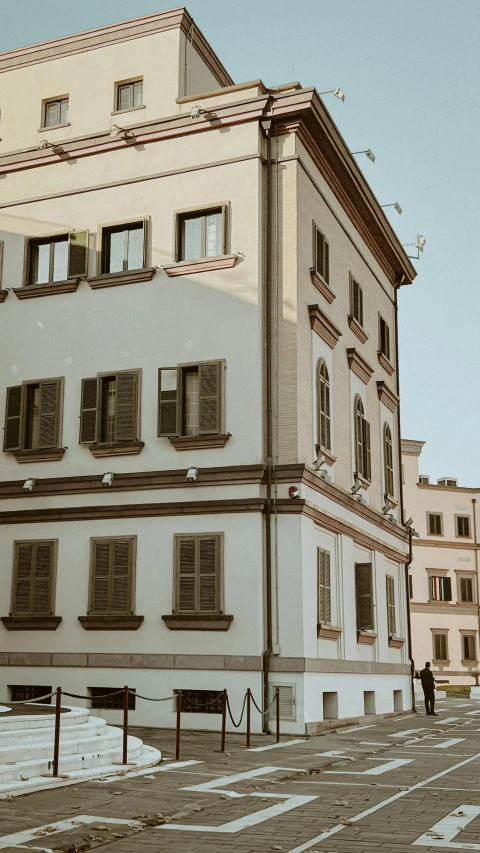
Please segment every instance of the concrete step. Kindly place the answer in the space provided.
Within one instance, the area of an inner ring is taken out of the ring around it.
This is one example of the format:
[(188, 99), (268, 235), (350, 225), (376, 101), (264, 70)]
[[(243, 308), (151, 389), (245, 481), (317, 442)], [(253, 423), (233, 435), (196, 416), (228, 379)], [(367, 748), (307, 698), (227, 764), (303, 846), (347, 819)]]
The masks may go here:
[[(42, 706), (34, 704), (35, 713), (27, 716), (10, 716), (6, 717), (0, 714), (0, 732), (12, 731), (19, 729), (25, 732), (37, 729), (47, 729), (54, 728), (55, 722), (55, 715), (52, 713), (42, 714)], [(63, 709), (61, 725), (64, 727), (81, 724), (89, 719), (89, 709), (73, 707), (64, 705)]]
[[(0, 754), (4, 747), (8, 747), (14, 745), (22, 745), (49, 742), (53, 743), (54, 735), (54, 727), (40, 727), (27, 729), (17, 728), (0, 732)], [(64, 725), (64, 720), (62, 715), (60, 731), (61, 735), (61, 741), (75, 739), (78, 735), (93, 736), (100, 735), (106, 727), (106, 721), (100, 717), (89, 717), (83, 722), (72, 725)], [(19, 725), (18, 718), (17, 719), (17, 725)]]
[[(98, 753), (102, 754), (106, 751), (121, 747), (123, 743), (123, 730), (106, 725), (96, 730), (87, 724), (75, 727), (74, 733), (67, 729), (65, 733), (70, 737), (60, 736), (60, 757), (88, 753)], [(6, 746), (0, 741), (0, 775), (2, 765), (9, 764), (13, 761), (17, 763), (42, 758), (53, 759), (53, 732), (48, 732), (48, 736), (29, 744), (18, 742)]]

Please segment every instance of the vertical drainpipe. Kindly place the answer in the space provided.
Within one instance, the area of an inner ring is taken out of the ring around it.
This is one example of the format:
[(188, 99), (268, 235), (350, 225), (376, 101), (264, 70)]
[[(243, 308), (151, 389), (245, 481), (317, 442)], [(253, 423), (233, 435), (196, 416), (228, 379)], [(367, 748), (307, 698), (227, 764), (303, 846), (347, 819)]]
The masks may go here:
[[(271, 257), (271, 119), (262, 122), (262, 127), (266, 137), (266, 221), (265, 244), (265, 283), (264, 294), (265, 316), (266, 350), (266, 495), (265, 518), (265, 611), (266, 625), (265, 638), (266, 642), (263, 654), (263, 708), (265, 712), (269, 704), (269, 666), (273, 648), (272, 621), (272, 554), (271, 531), (272, 501), (272, 460), (273, 454), (272, 355), (272, 292)], [(267, 716), (264, 712), (263, 721), (263, 732), (270, 734)], [(270, 101), (267, 110), (272, 105)]]
[[(403, 487), (401, 444), (400, 396), (399, 361), (398, 326), (398, 286), (394, 291), (395, 321), (395, 327), (394, 331), (395, 337), (396, 381), (397, 395), (399, 399), (397, 410), (398, 459), (399, 465), (399, 493), (400, 521), (403, 527), (404, 521)], [(409, 585), (409, 569), (413, 559), (412, 531), (410, 527), (408, 531), (409, 539), (409, 551), (408, 560), (405, 564), (405, 584), (406, 600), (407, 634), (408, 651), (411, 673), (411, 693), (412, 711), (416, 714), (414, 684), (415, 667), (413, 657), (411, 623), (411, 619)]]

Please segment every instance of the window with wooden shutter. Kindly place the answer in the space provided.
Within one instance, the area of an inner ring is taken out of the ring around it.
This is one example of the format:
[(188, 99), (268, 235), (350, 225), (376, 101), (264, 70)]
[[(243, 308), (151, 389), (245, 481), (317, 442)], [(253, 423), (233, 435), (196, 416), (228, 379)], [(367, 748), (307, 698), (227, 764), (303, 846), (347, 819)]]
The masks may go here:
[(85, 277), (88, 273), (88, 242), (89, 234), (88, 230), (81, 230), (68, 233), (39, 238), (27, 238), (24, 277), (24, 286), (35, 286), (57, 282), (63, 282), (67, 279)]
[(159, 369), (158, 428), (158, 436), (188, 436), (213, 435), (221, 433), (224, 428), (224, 388), (225, 364), (222, 360), (177, 366), (177, 368), (167, 367)]
[(12, 597), (12, 616), (43, 616), (54, 615), (54, 581), (56, 557), (56, 540), (36, 541), (15, 542), (14, 549), (14, 567)]
[(318, 588), (318, 607), (317, 624), (331, 625), (331, 582), (330, 553), (318, 547), (317, 552), (317, 566)]
[(139, 434), (139, 405), (140, 371), (122, 371), (114, 374), (104, 375), (82, 380), (80, 424), (80, 443), (87, 444), (102, 443), (121, 444), (138, 440)]
[(89, 606), (89, 615), (133, 614), (134, 610), (135, 556), (136, 537), (120, 537), (113, 539), (93, 539), (91, 543), (91, 568)]
[(350, 276), (350, 314), (363, 328), (363, 291), (357, 280)]
[(101, 251), (98, 258), (98, 274), (120, 273), (147, 267), (148, 247), (148, 219), (143, 219), (138, 221), (107, 226), (100, 228), (98, 240)]
[(97, 418), (98, 382), (97, 377), (82, 380), (81, 391), (80, 435), (80, 444), (92, 443), (96, 442)]
[(385, 493), (386, 497), (394, 497), (394, 481), (393, 458), (393, 444), (391, 432), (389, 425), (385, 422), (384, 426), (383, 439), (384, 461), (384, 471)]
[(427, 512), (427, 535), (436, 535), (438, 536), (443, 535), (443, 517), (441, 513), (433, 513)]
[(462, 662), (472, 662), (477, 661), (476, 645), (476, 634), (461, 633), (462, 647)]
[(186, 535), (177, 534), (175, 538), (175, 592), (174, 611), (179, 614), (208, 614), (221, 613), (221, 576), (222, 534), (208, 534)]
[(435, 601), (451, 601), (452, 599), (451, 578), (444, 575), (430, 575), (429, 579), (430, 593), (430, 600)]
[(470, 533), (470, 517), (465, 515), (455, 515), (456, 532), (456, 536), (469, 538), (471, 534)]
[(448, 637), (447, 633), (437, 632), (433, 634), (433, 660), (436, 662), (448, 662)]
[(365, 419), (364, 408), (361, 398), (357, 395), (354, 402), (355, 438), (356, 473), (362, 476), (367, 480), (371, 481), (371, 455), (370, 426), (369, 422)]
[(7, 389), (6, 415), (5, 424), (4, 451), (35, 450), (61, 447), (60, 434), (63, 382), (63, 378), (57, 378), (24, 383), (20, 386), (15, 386)]
[(356, 563), (355, 568), (356, 613), (357, 623), (357, 630), (362, 631), (374, 631), (374, 625), (373, 581), (372, 567), (372, 563)]
[(329, 375), (326, 363), (323, 359), (319, 359), (317, 366), (317, 444), (329, 451), (331, 450), (331, 427), (330, 404), (330, 388)]
[(177, 234), (176, 261), (197, 260), (203, 258), (219, 256), (227, 253), (227, 205), (223, 204), (211, 208), (182, 212), (177, 214)]
[(323, 233), (314, 225), (314, 261), (316, 273), (329, 285), (329, 245)]
[(475, 601), (474, 586), (474, 582), (473, 577), (469, 576), (457, 576), (458, 586), (458, 601), (466, 603), (472, 603)]
[(388, 633), (389, 637), (395, 636), (396, 632), (395, 596), (395, 584), (393, 576), (386, 575), (386, 590), (387, 612), (387, 619)]
[(69, 233), (68, 262), (68, 278), (86, 277), (88, 274), (88, 246), (89, 234), (88, 230), (83, 230)]
[(385, 356), (390, 361), (390, 332), (389, 327), (385, 320), (379, 315), (379, 352)]

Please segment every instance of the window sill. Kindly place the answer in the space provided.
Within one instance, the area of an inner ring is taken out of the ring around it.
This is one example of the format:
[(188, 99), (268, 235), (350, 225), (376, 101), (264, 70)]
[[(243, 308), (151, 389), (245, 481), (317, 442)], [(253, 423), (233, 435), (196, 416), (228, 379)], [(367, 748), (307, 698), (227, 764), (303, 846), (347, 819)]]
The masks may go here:
[(60, 461), (63, 457), (66, 449), (62, 447), (60, 448), (55, 448), (33, 449), (13, 451), (12, 452), (18, 463)]
[(330, 304), (333, 302), (336, 297), (324, 279), (318, 275), (315, 269), (311, 268), (310, 271), (311, 276), (311, 280), (313, 284), (320, 292)]
[(340, 636), (343, 631), (343, 628), (326, 624), (321, 623), (317, 625), (317, 639), (337, 640)]
[(463, 666), (469, 668), (467, 667), (477, 666), (478, 664), (478, 660), (465, 660), (463, 658), (461, 662)]
[(7, 297), (9, 291), (5, 289), (0, 289), (0, 303), (3, 303)]
[(405, 643), (405, 639), (403, 638), (398, 637), (394, 636), (389, 636), (388, 641), (388, 643), (389, 647), (398, 649), (402, 648)]
[(5, 628), (10, 631), (41, 630), (56, 630), (61, 622), (63, 617), (57, 616), (32, 616), (27, 615), (23, 616), (16, 616), (0, 617)]
[(377, 353), (378, 360), (380, 364), (386, 371), (391, 376), (394, 372), (394, 367), (387, 358), (380, 350)]
[(348, 317), (348, 323), (350, 328), (361, 342), (364, 343), (368, 340), (368, 336), (363, 329), (357, 320), (350, 314)]
[(36, 297), (41, 297), (66, 293), (74, 293), (77, 289), (80, 281), (79, 277), (74, 279), (61, 281), (38, 285), (25, 285), (20, 288), (11, 288), (18, 299), (28, 299)]
[(194, 449), (203, 449), (224, 447), (230, 437), (229, 433), (225, 434), (206, 435), (194, 436), (170, 436), (169, 440), (176, 450), (179, 451)]
[(170, 630), (209, 631), (227, 631), (233, 620), (233, 615), (219, 614), (166, 614), (161, 617), (166, 626)]
[(238, 259), (237, 254), (230, 254), (195, 260), (183, 261), (176, 262), (168, 265), (163, 265), (162, 269), (169, 277), (192, 274), (230, 268), (234, 267)]
[(397, 409), (399, 402), (399, 397), (387, 386), (385, 382), (381, 381), (377, 381), (377, 392), (379, 400), (387, 407), (390, 412), (395, 413)]
[(142, 450), (145, 443), (140, 441), (131, 441), (133, 442), (101, 443), (93, 444), (89, 445), (89, 450), (95, 458), (100, 458), (117, 456), (138, 455)]
[(368, 384), (373, 373), (373, 369), (354, 348), (347, 348), (347, 358), (350, 370), (358, 376), (362, 382), (366, 385)]
[(308, 306), (311, 327), (327, 344), (332, 349), (334, 349), (342, 333), (340, 331), (320, 308), (316, 303)]
[(121, 272), (100, 274), (87, 279), (89, 284), (92, 289), (100, 289), (108, 287), (117, 286), (140, 282), (149, 281), (152, 279), (156, 271), (156, 267), (148, 267), (135, 270), (130, 270)]
[(142, 106), (138, 106), (124, 109), (120, 110), (116, 110), (112, 112), (111, 113), (112, 116), (125, 114), (131, 112), (145, 109), (147, 105), (140, 105)]
[(66, 122), (61, 124), (50, 126), (42, 127), (38, 129), (37, 133), (43, 133), (68, 127), (72, 126), (70, 122)]
[(428, 604), (432, 604), (437, 605), (444, 606), (448, 607), (452, 605), (452, 601), (438, 600), (432, 599), (428, 599)]
[(365, 630), (357, 630), (357, 644), (372, 645), (374, 644), (377, 638), (377, 634), (373, 632)]
[(449, 666), (451, 662), (448, 658), (448, 660), (441, 660), (433, 659), (432, 657), (432, 664), (443, 667), (448, 666)]
[(79, 616), (78, 620), (85, 630), (138, 630), (141, 626), (144, 620), (144, 616), (140, 616), (131, 614), (115, 614), (113, 615), (93, 615)]

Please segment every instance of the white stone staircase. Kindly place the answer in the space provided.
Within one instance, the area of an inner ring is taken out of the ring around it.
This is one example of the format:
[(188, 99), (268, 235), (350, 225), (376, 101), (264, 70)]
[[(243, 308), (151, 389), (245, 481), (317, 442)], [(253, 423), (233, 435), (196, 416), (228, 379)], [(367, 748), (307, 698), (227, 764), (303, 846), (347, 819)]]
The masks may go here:
[(123, 774), (127, 771), (141, 770), (161, 762), (161, 753), (154, 748), (145, 746), (139, 738), (128, 736), (128, 766), (122, 765), (123, 733), (121, 729), (109, 725), (100, 717), (90, 717), (88, 709), (62, 706), (60, 734), (59, 767), (59, 776), (54, 778), (52, 774), (55, 716), (51, 711), (42, 713), (42, 706), (35, 704), (30, 715), (4, 716), (0, 712), (0, 798), (88, 780)]

